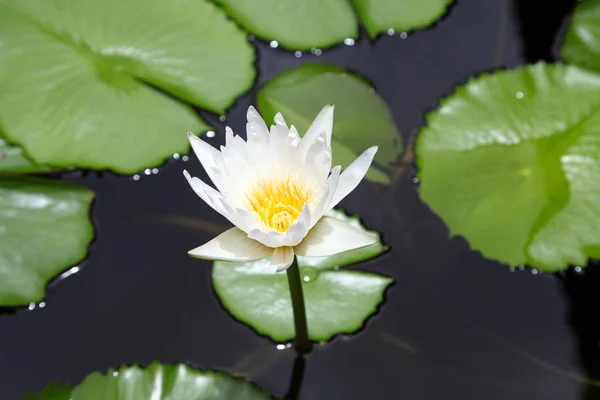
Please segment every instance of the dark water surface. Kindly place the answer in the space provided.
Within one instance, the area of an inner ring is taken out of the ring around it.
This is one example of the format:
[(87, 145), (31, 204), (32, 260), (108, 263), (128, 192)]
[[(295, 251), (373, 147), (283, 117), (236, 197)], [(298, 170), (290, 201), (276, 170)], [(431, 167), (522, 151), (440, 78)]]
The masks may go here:
[[(300, 399), (486, 399), (542, 399), (547, 400), (600, 399), (591, 379), (600, 377), (599, 273), (594, 265), (581, 274), (572, 270), (563, 277), (509, 269), (474, 252), (462, 238), (449, 239), (444, 223), (420, 201), (413, 168), (406, 170), (390, 202), (391, 191), (365, 182), (341, 204), (350, 213), (360, 215), (369, 228), (381, 230), (392, 251), (358, 267), (395, 277), (396, 283), (387, 292), (387, 302), (357, 335), (339, 337), (308, 355)], [(21, 399), (28, 391), (38, 391), (51, 381), (79, 383), (90, 372), (132, 363), (185, 362), (204, 369), (221, 369), (243, 375), (278, 397), (287, 393), (294, 357), (292, 349), (279, 351), (271, 341), (236, 321), (221, 307), (210, 285), (210, 263), (189, 258), (186, 251), (210, 239), (226, 222), (192, 193), (181, 173), (185, 167), (203, 179), (207, 179), (195, 157), (186, 162), (179, 159), (138, 180), (106, 174), (69, 174), (63, 179), (92, 188), (98, 194), (93, 210), (98, 235), (80, 272), (52, 284), (43, 308), (4, 311), (0, 316), (0, 399)], [(259, 85), (286, 69), (308, 61), (329, 62), (344, 66), (367, 77), (388, 104), (407, 144), (423, 122), (423, 114), (473, 74), (550, 58), (554, 35), (573, 4), (520, 0), (459, 0), (444, 19), (428, 30), (382, 38), (373, 43), (364, 37), (353, 46), (341, 45), (318, 56), (308, 54), (300, 58), (258, 42)], [(242, 97), (231, 111), (227, 122), (237, 133), (243, 133), (245, 110), (255, 99), (256, 89)], [(208, 116), (218, 131), (213, 143), (222, 143), (225, 123)]]

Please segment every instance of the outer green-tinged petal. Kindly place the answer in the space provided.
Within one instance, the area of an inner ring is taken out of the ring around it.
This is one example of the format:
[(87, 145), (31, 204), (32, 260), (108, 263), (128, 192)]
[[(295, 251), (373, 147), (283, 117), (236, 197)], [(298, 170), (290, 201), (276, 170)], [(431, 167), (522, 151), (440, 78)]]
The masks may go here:
[(273, 249), (267, 247), (255, 240), (248, 238), (246, 233), (239, 229), (234, 227), (221, 234), (207, 243), (187, 252), (191, 256), (203, 259), (229, 261), (252, 261), (261, 259), (269, 256), (273, 253)]
[(284, 271), (292, 265), (294, 258), (294, 251), (292, 247), (280, 247), (275, 249), (274, 250), (270, 263), (270, 267), (273, 272), (280, 272)]
[(360, 248), (376, 243), (378, 239), (376, 236), (355, 227), (339, 219), (325, 216), (313, 228), (299, 245), (294, 248), (297, 255), (311, 257), (321, 257), (328, 256)]

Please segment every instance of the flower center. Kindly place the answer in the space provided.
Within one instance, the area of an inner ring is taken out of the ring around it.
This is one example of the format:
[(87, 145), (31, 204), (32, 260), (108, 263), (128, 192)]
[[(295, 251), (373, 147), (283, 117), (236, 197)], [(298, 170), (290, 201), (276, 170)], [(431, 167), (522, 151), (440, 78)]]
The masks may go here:
[(285, 232), (298, 218), (305, 203), (312, 201), (312, 191), (307, 189), (302, 185), (288, 177), (287, 179), (265, 180), (259, 181), (246, 195), (246, 199), (248, 200), (247, 209), (254, 214), (266, 229), (274, 229), (280, 232)]

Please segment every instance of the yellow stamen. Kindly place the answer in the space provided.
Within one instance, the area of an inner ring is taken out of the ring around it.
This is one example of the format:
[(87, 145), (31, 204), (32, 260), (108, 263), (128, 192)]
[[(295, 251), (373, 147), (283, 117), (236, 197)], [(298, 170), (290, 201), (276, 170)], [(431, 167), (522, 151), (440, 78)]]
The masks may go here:
[(294, 222), (299, 216), (305, 203), (312, 203), (312, 191), (290, 178), (286, 179), (266, 180), (259, 181), (246, 195), (248, 201), (247, 208), (250, 211), (261, 221), (265, 228), (271, 228), (284, 233)]

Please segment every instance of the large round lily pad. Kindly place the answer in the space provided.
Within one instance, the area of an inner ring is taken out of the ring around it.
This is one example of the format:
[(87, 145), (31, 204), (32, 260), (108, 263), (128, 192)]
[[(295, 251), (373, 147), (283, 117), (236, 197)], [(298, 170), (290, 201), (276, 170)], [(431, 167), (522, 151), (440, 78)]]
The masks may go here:
[[(376, 257), (388, 248), (379, 242), (370, 246), (328, 257), (298, 257), (305, 299), (309, 338), (316, 341), (326, 341), (338, 334), (354, 332), (360, 329), (366, 319), (374, 313), (383, 300), (385, 289), (394, 281), (390, 278), (372, 273), (342, 269), (340, 267)], [(249, 325), (261, 333), (281, 342), (288, 341), (294, 338), (293, 313), (286, 273), (274, 274), (269, 268), (269, 260), (266, 259), (254, 262), (237, 263), (229, 262), (213, 262), (213, 283), (215, 291), (226, 309), (239, 320)], [(343, 212), (333, 210), (330, 215), (350, 222), (361, 229), (365, 229), (355, 217), (348, 217)]]
[(445, 13), (447, 8), (452, 2), (452, 0), (352, 0), (356, 10), (363, 24), (372, 38), (391, 29), (398, 31), (406, 31), (426, 27), (434, 22)]
[(226, 374), (217, 372), (196, 370), (184, 365), (165, 365), (154, 363), (144, 369), (137, 366), (123, 367), (117, 370), (110, 370), (107, 374), (93, 373), (86, 377), (84, 381), (76, 387), (52, 385), (51, 389), (36, 395), (30, 395), (24, 400), (262, 400), (271, 399), (270, 395), (249, 383)]
[(94, 231), (90, 218), (90, 207), (94, 193), (84, 188), (55, 181), (14, 176), (0, 176), (0, 255), (0, 306), (17, 306), (39, 301), (43, 299), (47, 282), (61, 271), (79, 262), (86, 256), (88, 246), (93, 238)]
[(484, 256), (512, 265), (527, 264), (548, 271), (566, 268), (571, 264), (585, 265), (588, 257), (600, 257), (600, 95), (600, 77), (573, 66), (537, 64), (515, 70), (498, 72), (473, 79), (441, 102), (439, 109), (427, 115), (428, 125), (420, 132), (417, 142), (417, 158), (422, 198), (447, 224), (452, 234), (464, 236), (474, 249), (481, 251)]
[(245, 35), (222, 11), (206, 0), (145, 0), (142, 5), (137, 0), (78, 0), (0, 0), (0, 121), (5, 137), (11, 142), (22, 146), (33, 162), (58, 167), (77, 167), (113, 170), (122, 173), (134, 173), (145, 167), (159, 164), (175, 152), (187, 152), (189, 147), (185, 131), (201, 132), (208, 128), (182, 100), (222, 114), (238, 95), (250, 87), (254, 77), (254, 52)]
[(277, 112), (281, 112), (288, 123), (296, 126), (302, 135), (306, 131), (320, 110), (327, 104), (335, 104), (334, 127), (332, 139), (333, 165), (341, 165), (344, 169), (365, 150), (374, 145), (380, 146), (373, 163), (366, 176), (370, 181), (389, 183), (389, 173), (394, 162), (399, 158), (403, 148), (401, 137), (386, 103), (379, 97), (368, 83), (359, 77), (335, 66), (323, 64), (305, 64), (298, 68), (284, 72), (266, 84), (258, 93), (257, 104), (266, 121), (272, 121)]

